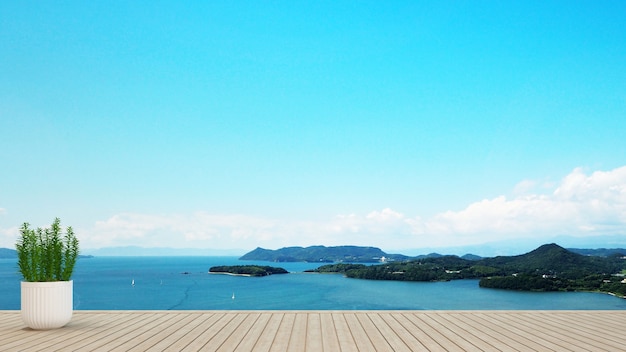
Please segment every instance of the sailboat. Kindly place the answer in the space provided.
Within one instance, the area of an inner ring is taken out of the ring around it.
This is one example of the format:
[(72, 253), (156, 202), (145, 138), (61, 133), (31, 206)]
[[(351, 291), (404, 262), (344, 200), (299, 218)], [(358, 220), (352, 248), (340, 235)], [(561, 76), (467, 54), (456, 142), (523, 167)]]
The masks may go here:
[(231, 298), (234, 300), (235, 298), (235, 296), (234, 291)]
[(136, 280), (132, 279), (131, 284), (134, 288), (135, 285), (135, 281)]

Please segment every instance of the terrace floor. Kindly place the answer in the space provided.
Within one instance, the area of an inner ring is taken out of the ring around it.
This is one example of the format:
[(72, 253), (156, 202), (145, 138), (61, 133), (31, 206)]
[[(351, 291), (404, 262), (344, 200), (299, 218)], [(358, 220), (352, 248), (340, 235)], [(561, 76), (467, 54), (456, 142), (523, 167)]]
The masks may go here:
[(611, 311), (75, 311), (71, 322), (62, 329), (37, 331), (26, 328), (21, 321), (20, 311), (0, 311), (0, 351), (316, 351), (564, 351), (626, 351), (626, 311)]

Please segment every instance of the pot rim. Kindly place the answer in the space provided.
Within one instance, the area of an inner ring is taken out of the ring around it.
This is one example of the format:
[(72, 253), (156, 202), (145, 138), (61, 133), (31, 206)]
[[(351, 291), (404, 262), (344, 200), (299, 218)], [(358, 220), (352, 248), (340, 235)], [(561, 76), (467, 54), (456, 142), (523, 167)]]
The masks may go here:
[(73, 279), (68, 281), (47, 281), (39, 282), (21, 281), (21, 285), (24, 286), (60, 286), (69, 285), (73, 283)]

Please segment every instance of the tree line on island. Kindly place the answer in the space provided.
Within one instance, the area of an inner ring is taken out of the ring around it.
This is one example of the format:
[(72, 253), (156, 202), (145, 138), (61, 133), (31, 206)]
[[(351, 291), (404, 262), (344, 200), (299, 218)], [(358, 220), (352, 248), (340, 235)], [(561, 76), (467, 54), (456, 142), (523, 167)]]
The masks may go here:
[(289, 272), (283, 268), (269, 266), (249, 265), (232, 265), (230, 266), (214, 266), (209, 269), (209, 273), (218, 273), (258, 277), (267, 276), (275, 274), (286, 274)]

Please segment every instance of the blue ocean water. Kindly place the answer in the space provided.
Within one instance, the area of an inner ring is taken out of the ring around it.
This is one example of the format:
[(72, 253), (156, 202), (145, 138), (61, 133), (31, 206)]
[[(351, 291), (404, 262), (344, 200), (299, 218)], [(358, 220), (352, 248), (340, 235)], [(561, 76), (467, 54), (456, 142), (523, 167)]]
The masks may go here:
[[(478, 280), (460, 280), (436, 283), (381, 281), (349, 279), (337, 274), (310, 274), (303, 271), (320, 266), (312, 263), (276, 263), (240, 261), (235, 257), (97, 257), (79, 259), (74, 273), (74, 308), (80, 310), (202, 310), (206, 309), (233, 310), (354, 310), (358, 309), (379, 310), (384, 309), (447, 310), (458, 309), (469, 310), (510, 309), (514, 310), (533, 309), (565, 310), (570, 309), (626, 310), (626, 300), (608, 295), (595, 293), (535, 293), (484, 289), (478, 288)], [(2, 259), (0, 263), (0, 310), (20, 310), (20, 280), (15, 260)], [(289, 270), (290, 274), (257, 278), (224, 275), (208, 274), (208, 269), (215, 265), (237, 265), (254, 264), (279, 266)]]

